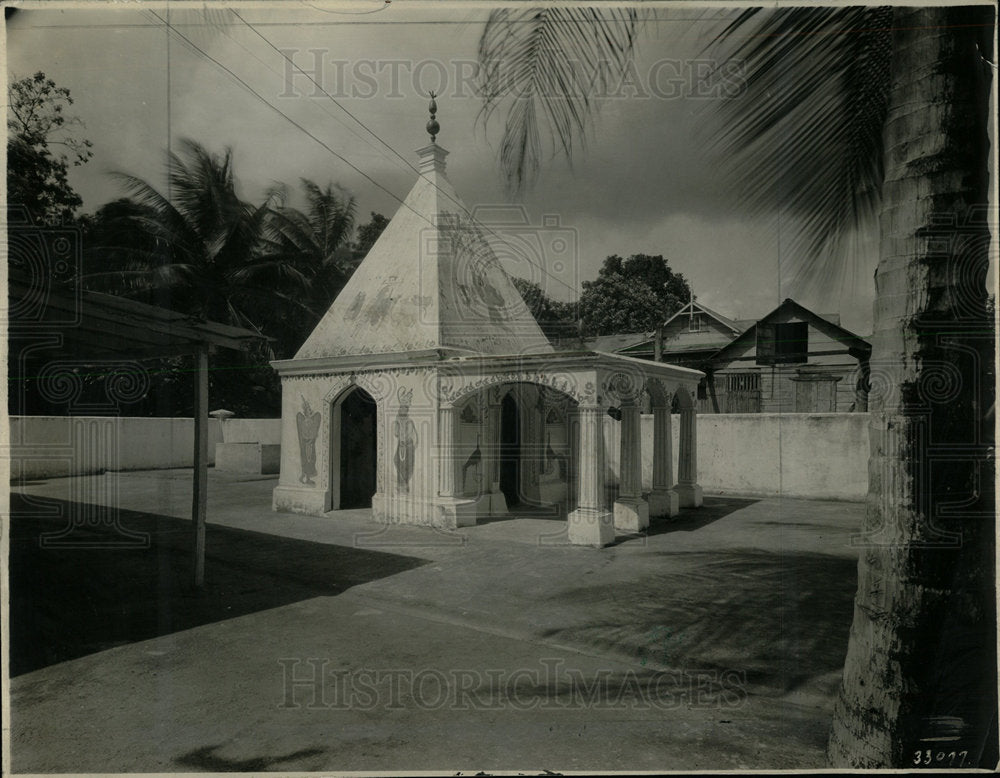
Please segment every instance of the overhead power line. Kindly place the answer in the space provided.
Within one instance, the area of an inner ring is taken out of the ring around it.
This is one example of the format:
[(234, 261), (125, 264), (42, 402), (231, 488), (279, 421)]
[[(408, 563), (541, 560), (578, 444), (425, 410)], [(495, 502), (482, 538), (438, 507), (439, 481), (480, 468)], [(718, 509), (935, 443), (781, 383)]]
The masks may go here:
[[(290, 65), (309, 80), (319, 91), (372, 137), (419, 176), (420, 172), (409, 159), (388, 143), (376, 132), (369, 127), (331, 94), (309, 73), (297, 68), (293, 60), (264, 35), (252, 24), (245, 19), (234, 8), (228, 11), (238, 19)], [(435, 184), (435, 188), (447, 199), (460, 208), (471, 221), (500, 240), (506, 240), (489, 226), (473, 218), (463, 204), (449, 193)], [(522, 257), (531, 265), (538, 268), (548, 277), (567, 288), (570, 292), (576, 295), (577, 290), (558, 277), (551, 274), (544, 267), (533, 262), (528, 257)]]
[[(256, 99), (360, 175), (378, 189), (415, 214), (431, 227), (435, 226), (433, 221), (407, 204), (405, 200), (375, 179), (306, 128), (269, 101), (229, 67), (220, 61), (154, 11), (146, 9), (146, 13), (152, 16), (194, 51), (208, 60), (227, 74)], [(332, 102), (408, 167), (418, 175), (422, 175), (412, 163), (343, 106), (307, 73), (300, 71), (310, 79)], [(464, 205), (439, 187), (435, 186), (439, 192), (461, 209), (471, 222), (512, 248), (511, 244), (490, 227), (474, 219)], [(522, 253), (518, 252), (529, 265), (537, 268), (544, 274), (566, 288), (575, 296), (578, 291)], [(236, 16), (259, 37), (291, 63), (289, 58), (264, 36), (235, 12), (231, 11)]]

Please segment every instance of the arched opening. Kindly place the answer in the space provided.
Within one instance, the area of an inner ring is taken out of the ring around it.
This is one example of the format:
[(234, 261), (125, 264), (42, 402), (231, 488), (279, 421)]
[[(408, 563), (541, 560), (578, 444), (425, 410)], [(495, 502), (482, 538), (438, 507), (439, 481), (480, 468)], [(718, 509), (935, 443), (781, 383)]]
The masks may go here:
[(500, 489), (509, 508), (521, 503), (520, 477), (521, 443), (520, 437), (521, 423), (518, 405), (512, 393), (504, 395), (501, 406), (500, 439), (499, 443)]
[(560, 516), (575, 507), (576, 493), (578, 429), (576, 402), (570, 395), (547, 386), (527, 381), (513, 381), (457, 398), (453, 441), (456, 461), (456, 492), (464, 498), (475, 500), (478, 518), (498, 517), (509, 513)]
[(340, 486), (339, 505), (340, 509), (357, 508), (371, 508), (372, 497), (376, 490), (377, 446), (377, 408), (374, 398), (361, 388), (355, 388), (340, 402), (339, 449), (339, 481)]

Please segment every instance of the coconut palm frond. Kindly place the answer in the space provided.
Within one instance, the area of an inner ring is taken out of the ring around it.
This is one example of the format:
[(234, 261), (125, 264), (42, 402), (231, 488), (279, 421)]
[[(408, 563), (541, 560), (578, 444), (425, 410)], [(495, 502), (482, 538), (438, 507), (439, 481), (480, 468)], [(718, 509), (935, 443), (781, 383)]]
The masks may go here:
[(308, 219), (322, 255), (326, 256), (349, 239), (354, 229), (356, 210), (356, 199), (348, 192), (338, 185), (329, 183), (324, 190), (311, 180), (303, 178), (301, 184), (306, 194), (308, 206)]
[(242, 265), (226, 274), (227, 279), (237, 286), (241, 286), (253, 283), (258, 283), (269, 289), (270, 293), (277, 294), (274, 289), (286, 287), (289, 282), (300, 286), (304, 291), (309, 285), (309, 278), (291, 263), (282, 258), (275, 258)]
[(266, 188), (264, 194), (266, 203), (272, 207), (277, 208), (285, 207), (288, 196), (288, 188), (286, 184), (278, 181), (274, 181)]
[(231, 268), (237, 268), (251, 261), (258, 252), (262, 232), (270, 210), (266, 203), (259, 206), (241, 202), (220, 232), (225, 237), (216, 258), (224, 272)]
[(530, 9), (502, 9), (492, 12), (479, 42), (480, 83), (484, 99), (479, 118), (486, 124), (505, 105), (507, 113), (500, 149), (500, 164), (509, 196), (519, 194), (532, 184), (539, 170), (543, 121), (558, 150), (570, 159), (574, 145), (585, 145), (588, 120), (598, 108), (597, 95), (610, 83), (621, 79), (631, 61), (640, 15), (635, 9), (546, 7)]
[[(198, 237), (192, 234), (190, 226), (183, 216), (167, 198), (144, 180), (130, 174), (115, 171), (110, 174), (118, 180), (136, 203), (150, 212), (150, 219), (156, 222), (159, 234), (177, 237), (178, 242), (195, 243)], [(126, 219), (132, 221), (142, 217), (130, 214)]]
[(286, 319), (290, 309), (311, 316), (315, 315), (312, 307), (299, 295), (294, 295), (283, 292), (275, 292), (273, 287), (263, 283), (258, 286), (250, 285), (241, 285), (238, 291), (232, 295), (231, 302), (234, 308), (240, 311), (252, 310), (262, 312), (275, 312), (275, 303), (280, 301), (280, 316)]
[(311, 258), (321, 253), (320, 247), (315, 242), (315, 236), (308, 220), (300, 211), (284, 208), (279, 210), (274, 210), (263, 226), (261, 234), (260, 255), (274, 258), (283, 257), (299, 266), (311, 263)]
[(196, 269), (185, 265), (163, 265), (153, 268), (142, 268), (94, 272), (83, 277), (87, 287), (96, 291), (112, 291), (129, 295), (157, 289), (164, 289), (190, 286), (195, 283)]
[(721, 161), (742, 183), (742, 201), (759, 212), (785, 210), (800, 227), (791, 240), (787, 254), (794, 259), (793, 277), (807, 280), (810, 286), (827, 286), (841, 276), (851, 236), (874, 226), (877, 220), (883, 175), (881, 132), (887, 112), (892, 41), (892, 9), (883, 7), (839, 7), (744, 11), (722, 28), (710, 47), (717, 61), (744, 60), (748, 67), (740, 96), (717, 102), (723, 129), (713, 142)]
[(200, 144), (189, 139), (181, 139), (180, 144), (184, 154), (170, 153), (169, 173), (171, 201), (182, 216), (204, 239), (213, 239), (221, 225), (229, 225), (237, 219), (244, 206), (236, 193), (232, 165), (232, 153), (230, 148), (224, 149), (221, 155), (212, 154)]

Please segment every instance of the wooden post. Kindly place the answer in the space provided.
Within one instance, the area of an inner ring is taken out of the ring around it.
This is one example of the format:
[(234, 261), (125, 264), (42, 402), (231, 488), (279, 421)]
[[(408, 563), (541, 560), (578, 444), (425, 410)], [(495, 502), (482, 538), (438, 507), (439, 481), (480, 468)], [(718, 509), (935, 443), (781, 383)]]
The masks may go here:
[(205, 554), (205, 529), (207, 508), (208, 462), (208, 346), (203, 344), (197, 352), (197, 368), (195, 378), (194, 427), (194, 465), (192, 507), (193, 543), (192, 547), (193, 565), (193, 583), (195, 588), (203, 588), (204, 580)]

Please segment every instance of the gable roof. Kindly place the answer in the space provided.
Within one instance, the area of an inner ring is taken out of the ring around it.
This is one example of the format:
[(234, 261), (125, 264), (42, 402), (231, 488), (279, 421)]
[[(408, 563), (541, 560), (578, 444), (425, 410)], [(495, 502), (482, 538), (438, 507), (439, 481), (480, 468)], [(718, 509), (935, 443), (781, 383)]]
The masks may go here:
[(779, 306), (753, 324), (732, 341), (723, 347), (711, 357), (711, 362), (725, 362), (733, 352), (739, 352), (751, 342), (755, 342), (757, 330), (760, 325), (769, 323), (783, 314), (790, 312), (806, 321), (818, 330), (830, 337), (845, 343), (850, 351), (857, 356), (869, 356), (872, 347), (870, 343), (854, 333), (844, 328), (831, 319), (840, 320), (838, 315), (818, 315), (790, 298), (786, 298)]
[(434, 143), (419, 150), (421, 175), (395, 215), (297, 353), (295, 359), (381, 354), (457, 356), (544, 353), (554, 351), (498, 260), (482, 228), (473, 221), (444, 172), (447, 151)]
[(586, 347), (594, 351), (612, 353), (623, 350), (636, 347), (644, 343), (650, 342), (654, 333), (646, 332), (639, 332), (635, 333), (628, 333), (597, 336), (585, 339), (584, 343)]
[(676, 319), (682, 316), (687, 316), (697, 312), (702, 313), (714, 319), (727, 328), (737, 334), (743, 331), (738, 322), (727, 317), (693, 300), (692, 300), (664, 322), (664, 328)]

